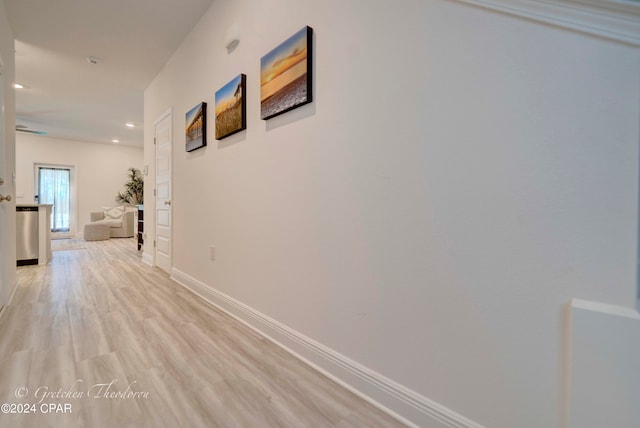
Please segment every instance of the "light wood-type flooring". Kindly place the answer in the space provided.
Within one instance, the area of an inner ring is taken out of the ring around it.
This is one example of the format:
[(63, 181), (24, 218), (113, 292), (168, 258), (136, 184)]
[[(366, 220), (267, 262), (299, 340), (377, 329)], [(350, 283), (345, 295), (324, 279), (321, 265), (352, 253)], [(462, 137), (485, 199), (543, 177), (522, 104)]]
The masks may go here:
[(0, 427), (257, 427), (261, 428), (276, 427), (399, 427), (403, 425), (312, 369), (245, 326), (170, 280), (163, 272), (142, 264), (133, 239), (113, 239), (108, 241), (86, 242), (53, 253), (53, 260), (46, 266), (18, 267), (19, 285), (12, 303), (0, 314), (0, 403), (3, 411), (30, 411), (22, 414), (0, 413)]

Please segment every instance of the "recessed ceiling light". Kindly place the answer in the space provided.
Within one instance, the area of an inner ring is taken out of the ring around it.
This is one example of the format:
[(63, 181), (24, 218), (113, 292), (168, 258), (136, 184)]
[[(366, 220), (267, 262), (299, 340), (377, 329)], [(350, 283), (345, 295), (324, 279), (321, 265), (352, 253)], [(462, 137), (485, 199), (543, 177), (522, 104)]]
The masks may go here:
[(118, 139), (112, 139), (111, 141), (114, 143), (118, 143), (121, 141)]
[(14, 85), (13, 85), (15, 89), (23, 89), (24, 87), (23, 85), (18, 83), (14, 83)]
[(135, 124), (128, 122), (130, 123), (126, 123), (125, 125), (130, 128), (134, 128), (135, 126)]

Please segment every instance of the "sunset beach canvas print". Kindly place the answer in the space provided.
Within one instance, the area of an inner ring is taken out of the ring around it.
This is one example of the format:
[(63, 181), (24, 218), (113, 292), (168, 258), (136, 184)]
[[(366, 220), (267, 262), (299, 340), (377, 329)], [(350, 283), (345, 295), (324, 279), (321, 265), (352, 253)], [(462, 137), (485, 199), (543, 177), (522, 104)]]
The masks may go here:
[(220, 89), (215, 94), (215, 138), (219, 140), (236, 133), (242, 130), (246, 129), (246, 103), (244, 94), (246, 90), (246, 77), (243, 73), (235, 78)]
[(197, 149), (206, 146), (206, 103), (202, 102), (197, 105), (186, 113), (185, 133), (186, 141), (186, 151), (189, 152)]
[(288, 111), (312, 101), (312, 45), (313, 31), (311, 27), (306, 26), (277, 47), (261, 58), (261, 118), (265, 120)]

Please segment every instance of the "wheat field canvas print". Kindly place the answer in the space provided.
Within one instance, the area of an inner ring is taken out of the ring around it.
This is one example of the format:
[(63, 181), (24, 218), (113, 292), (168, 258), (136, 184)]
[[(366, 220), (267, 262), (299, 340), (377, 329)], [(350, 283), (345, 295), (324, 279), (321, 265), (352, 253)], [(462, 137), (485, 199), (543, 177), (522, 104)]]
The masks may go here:
[(215, 94), (215, 138), (219, 140), (234, 134), (242, 130), (246, 129), (246, 103), (245, 99), (246, 83), (246, 75), (240, 74), (220, 89)]

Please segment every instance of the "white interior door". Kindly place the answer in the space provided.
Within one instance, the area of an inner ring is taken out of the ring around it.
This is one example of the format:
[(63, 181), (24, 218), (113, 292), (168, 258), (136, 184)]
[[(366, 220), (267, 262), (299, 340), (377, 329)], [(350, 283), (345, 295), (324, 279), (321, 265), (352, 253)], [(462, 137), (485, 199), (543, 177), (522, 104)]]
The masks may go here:
[(8, 99), (12, 100), (8, 91), (13, 91), (8, 86), (12, 79), (11, 73), (7, 74), (3, 63), (3, 59), (0, 55), (0, 177), (1, 181), (0, 186), (0, 209), (0, 307), (7, 305), (16, 285), (16, 233), (15, 180), (15, 143), (11, 136), (11, 128), (15, 127), (15, 120), (7, 121)]
[(0, 309), (6, 304), (8, 296), (6, 272), (15, 266), (15, 261), (11, 267), (7, 266), (9, 263), (5, 254), (7, 222), (6, 210), (9, 206), (4, 199), (7, 196), (8, 188), (6, 181), (5, 173), (7, 169), (5, 166), (6, 158), (5, 136), (4, 115), (4, 81), (2, 65), (2, 61), (0, 57), (0, 155), (0, 197), (2, 200), (0, 203)]
[(155, 174), (155, 192), (156, 196), (155, 203), (155, 218), (156, 222), (155, 235), (155, 264), (167, 273), (171, 273), (172, 263), (172, 208), (171, 204), (172, 196), (171, 176), (172, 158), (172, 116), (170, 112), (164, 116), (155, 124), (154, 135), (156, 151)]

